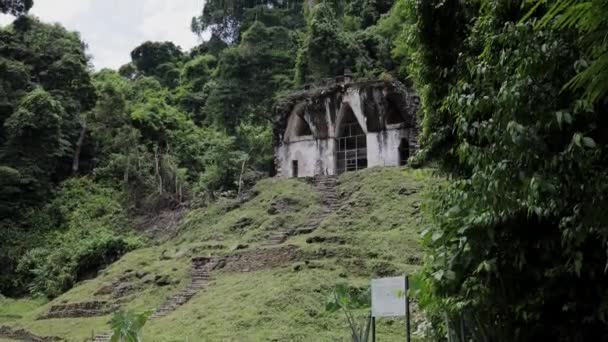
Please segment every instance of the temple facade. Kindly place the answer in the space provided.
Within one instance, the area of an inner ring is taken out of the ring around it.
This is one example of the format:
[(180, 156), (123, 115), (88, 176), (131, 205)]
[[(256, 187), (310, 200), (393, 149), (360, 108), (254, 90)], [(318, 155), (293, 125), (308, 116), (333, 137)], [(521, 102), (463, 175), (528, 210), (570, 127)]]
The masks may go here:
[(376, 166), (394, 166), (405, 165), (409, 157), (418, 147), (417, 139), (418, 129), (416, 113), (419, 106), (419, 99), (413, 92), (397, 81), (385, 81), (381, 80), (356, 82), (345, 76), (325, 85), (306, 88), (291, 95), (280, 101), (275, 110), (276, 117), (274, 129), (275, 171), (279, 177), (310, 177), (328, 175), (338, 175), (348, 171), (353, 171)]

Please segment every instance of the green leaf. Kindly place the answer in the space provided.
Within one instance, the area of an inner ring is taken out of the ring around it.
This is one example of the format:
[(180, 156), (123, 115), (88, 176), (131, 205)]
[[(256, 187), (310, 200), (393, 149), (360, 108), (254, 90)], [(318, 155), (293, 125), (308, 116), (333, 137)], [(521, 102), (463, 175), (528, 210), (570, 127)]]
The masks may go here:
[(432, 235), (432, 241), (435, 242), (442, 238), (443, 236), (443, 232), (437, 232)]
[(581, 147), (583, 146), (581, 144), (582, 136), (580, 133), (575, 133), (573, 137), (572, 141), (576, 146)]
[(588, 137), (584, 137), (582, 140), (583, 144), (587, 147), (591, 148), (595, 148), (596, 147), (596, 143), (595, 142), (592, 138)]
[(559, 111), (557, 112), (556, 113), (556, 117), (558, 125), (561, 130), (562, 126), (562, 125), (564, 113), (560, 111)]
[(441, 281), (443, 279), (445, 272), (442, 270), (440, 270), (438, 271), (434, 273), (433, 272), (433, 276), (437, 281)]

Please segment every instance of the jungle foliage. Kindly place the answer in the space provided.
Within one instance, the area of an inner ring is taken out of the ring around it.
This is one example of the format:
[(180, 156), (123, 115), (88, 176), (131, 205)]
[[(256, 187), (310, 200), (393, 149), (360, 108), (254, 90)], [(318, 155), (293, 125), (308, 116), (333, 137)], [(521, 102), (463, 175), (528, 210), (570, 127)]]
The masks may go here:
[[(30, 293), (55, 297), (81, 280), (91, 276), (125, 252), (145, 242), (136, 238), (134, 217), (153, 216), (165, 210), (178, 210), (195, 205), (204, 205), (220, 196), (234, 196), (250, 187), (259, 178), (272, 173), (272, 125), (275, 100), (301, 83), (339, 75), (348, 68), (362, 74), (377, 74), (395, 67), (390, 56), (390, 42), (382, 37), (376, 24), (392, 5), (392, 1), (357, 0), (353, 1), (209, 1), (192, 23), (194, 33), (210, 30), (212, 37), (188, 52), (170, 42), (144, 42), (132, 50), (131, 62), (116, 70), (91, 71), (85, 45), (77, 33), (69, 32), (59, 25), (49, 25), (29, 16), (19, 16), (12, 25), (0, 29), (0, 131), (0, 278), (0, 292), (11, 295)], [(17, 15), (24, 14), (32, 2), (3, 1), (1, 11)]]
[[(430, 319), (429, 339), (458, 341), (597, 340), (596, 336), (608, 336), (607, 267), (608, 223), (607, 86), (606, 0), (455, 1), (435, 0), (327, 0), (293, 1), (209, 0), (192, 22), (193, 33), (211, 32), (211, 38), (188, 52), (170, 42), (145, 42), (133, 50), (131, 62), (117, 70), (91, 71), (79, 35), (23, 15), (0, 32), (0, 292), (13, 295), (29, 292), (54, 297), (144, 241), (134, 235), (133, 217), (207, 203), (221, 196), (234, 196), (262, 176), (272, 173), (271, 129), (274, 103), (286, 92), (351, 70), (358, 77), (395, 77), (414, 86), (421, 98), (422, 134), (416, 163), (434, 163), (448, 178), (436, 186), (425, 205), (431, 221), (423, 236), (427, 254), (420, 300)], [(1, 12), (21, 15), (31, 7), (31, 1), (1, 1)]]
[[(437, 186), (426, 207), (433, 221), (423, 235), (428, 254), (426, 261), (426, 289), (421, 299), (432, 319), (436, 340), (469, 341), (525, 341), (538, 340), (571, 341), (605, 340), (607, 333), (607, 271), (608, 215), (604, 209), (608, 201), (606, 131), (608, 110), (603, 92), (605, 72), (593, 72), (595, 63), (601, 63), (606, 40), (595, 33), (601, 33), (607, 22), (599, 13), (581, 12), (571, 21), (559, 13), (570, 13), (583, 3), (600, 9), (606, 1), (557, 1), (538, 5), (509, 1), (401, 1), (397, 2), (392, 15), (406, 22), (393, 53), (402, 60), (403, 71), (411, 76), (421, 97), (424, 125), (421, 160), (437, 162), (450, 177), (448, 182)], [(573, 22), (595, 24), (564, 24)]]
[(2, 13), (9, 14), (17, 16), (28, 12), (33, 5), (33, 0), (0, 0), (0, 12)]

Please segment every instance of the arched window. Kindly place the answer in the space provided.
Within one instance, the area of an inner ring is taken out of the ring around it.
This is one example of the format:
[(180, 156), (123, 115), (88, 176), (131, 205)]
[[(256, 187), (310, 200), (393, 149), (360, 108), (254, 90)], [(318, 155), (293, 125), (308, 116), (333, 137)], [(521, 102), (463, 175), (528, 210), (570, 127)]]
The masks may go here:
[(387, 110), (386, 117), (387, 123), (388, 125), (404, 123), (405, 121), (401, 115), (399, 110), (397, 106), (394, 103), (394, 102), (389, 99), (387, 102)]
[(310, 136), (314, 134), (313, 133), (311, 128), (307, 121), (304, 120), (301, 116), (296, 113), (292, 113), (289, 119), (285, 134), (285, 141), (290, 141), (295, 138), (306, 136)]
[(298, 115), (294, 115), (296, 116), (295, 127), (296, 136), (305, 136), (312, 135), (312, 131), (308, 123)]
[(354, 171), (366, 168), (368, 164), (367, 155), (366, 134), (358, 122), (350, 106), (345, 104), (345, 112), (338, 130), (337, 142), (338, 146), (337, 151), (337, 170), (339, 174), (349, 171)]

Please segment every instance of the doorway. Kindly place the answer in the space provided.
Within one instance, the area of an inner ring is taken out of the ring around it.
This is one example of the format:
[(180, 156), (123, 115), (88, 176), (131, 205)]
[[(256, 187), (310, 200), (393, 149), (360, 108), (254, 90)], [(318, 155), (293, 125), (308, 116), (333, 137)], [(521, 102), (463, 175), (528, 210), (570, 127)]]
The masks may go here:
[(298, 176), (299, 171), (298, 168), (298, 162), (297, 160), (293, 160), (292, 163), (292, 177), (297, 178)]

